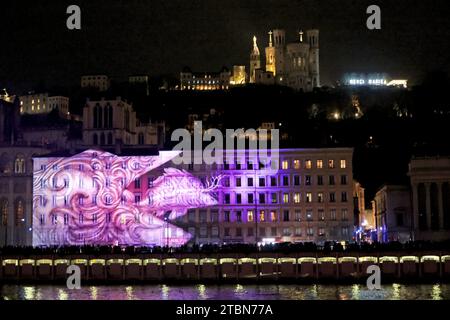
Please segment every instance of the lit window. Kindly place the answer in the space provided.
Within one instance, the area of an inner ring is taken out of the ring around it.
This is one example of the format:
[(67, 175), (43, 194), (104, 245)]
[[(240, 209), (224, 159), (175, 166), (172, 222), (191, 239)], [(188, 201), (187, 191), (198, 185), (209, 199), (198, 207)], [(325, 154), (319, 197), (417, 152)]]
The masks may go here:
[(300, 197), (301, 199), (300, 194), (300, 193), (294, 193), (294, 203), (300, 203)]
[(312, 167), (312, 161), (310, 160), (306, 160), (305, 164), (305, 168), (307, 169), (311, 169)]
[(287, 160), (283, 160), (282, 163), (282, 169), (285, 170), (289, 169), (288, 161)]
[(271, 193), (271, 202), (273, 203), (277, 203), (277, 194), (275, 193)]
[(295, 161), (294, 159), (294, 169), (300, 169), (300, 160), (296, 159)]
[(311, 203), (312, 201), (312, 194), (311, 192), (307, 192), (306, 195), (306, 201), (307, 203)]
[(329, 160), (328, 163), (328, 167), (332, 169), (333, 167), (334, 169), (334, 160)]
[(249, 210), (247, 213), (247, 221), (249, 222), (253, 222), (254, 220), (254, 215), (253, 210)]
[(317, 195), (317, 199), (319, 203), (322, 203), (323, 201), (323, 193), (321, 192), (320, 191)]
[(322, 169), (323, 167), (323, 160), (317, 160), (316, 164), (318, 169)]
[(288, 193), (284, 193), (283, 196), (283, 203), (289, 203), (289, 194)]
[(340, 160), (340, 167), (341, 169), (345, 169), (346, 167), (346, 160)]
[(263, 222), (265, 221), (265, 212), (266, 211), (262, 210), (260, 212), (260, 221)]
[(270, 214), (271, 218), (271, 222), (272, 220), (273, 222), (277, 221), (277, 215), (276, 211), (271, 211)]

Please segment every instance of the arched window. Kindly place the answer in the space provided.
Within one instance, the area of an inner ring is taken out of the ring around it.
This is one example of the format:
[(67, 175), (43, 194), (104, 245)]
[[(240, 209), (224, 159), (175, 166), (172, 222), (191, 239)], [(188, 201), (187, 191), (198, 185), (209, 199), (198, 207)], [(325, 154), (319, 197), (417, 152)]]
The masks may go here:
[(139, 145), (143, 145), (144, 143), (144, 135), (141, 131), (138, 135), (138, 143)]
[(98, 145), (98, 137), (96, 133), (94, 133), (93, 136), (93, 145)]
[(24, 202), (21, 198), (17, 199), (16, 198), (14, 211), (15, 219), (15, 225), (17, 226), (21, 224), (25, 221), (25, 211)]
[(3, 226), (7, 226), (8, 222), (8, 200), (4, 198), (0, 202), (0, 206), (1, 222)]
[(113, 138), (112, 133), (108, 133), (107, 138), (107, 143), (108, 145), (112, 145), (113, 143)]
[(105, 134), (102, 132), (100, 136), (100, 145), (105, 145)]
[(3, 174), (10, 173), (11, 171), (11, 167), (10, 158), (8, 154), (7, 153), (3, 153), (0, 157), (0, 174), (3, 173)]
[(18, 156), (17, 154), (14, 164), (14, 172), (20, 174), (25, 173), (26, 171), (26, 166), (25, 159), (24, 155), (20, 154)]

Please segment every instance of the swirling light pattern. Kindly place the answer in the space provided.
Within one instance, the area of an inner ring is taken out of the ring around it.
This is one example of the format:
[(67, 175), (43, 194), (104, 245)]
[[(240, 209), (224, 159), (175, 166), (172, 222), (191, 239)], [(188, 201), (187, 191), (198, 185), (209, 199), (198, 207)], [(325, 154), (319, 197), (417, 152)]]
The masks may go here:
[(187, 209), (216, 205), (217, 201), (213, 194), (220, 181), (220, 177), (212, 178), (209, 182), (204, 184), (197, 178), (186, 171), (173, 168), (165, 168), (164, 173), (155, 180), (152, 187), (147, 189), (140, 198), (136, 198), (130, 185), (136, 179), (178, 156), (178, 151), (161, 151), (158, 156), (119, 156), (106, 152), (95, 150), (88, 150), (69, 158), (34, 158), (33, 203), (33, 246), (60, 245), (108, 244), (138, 245), (166, 245), (175, 246), (185, 244), (192, 236), (184, 230), (171, 223), (175, 219), (187, 213)]

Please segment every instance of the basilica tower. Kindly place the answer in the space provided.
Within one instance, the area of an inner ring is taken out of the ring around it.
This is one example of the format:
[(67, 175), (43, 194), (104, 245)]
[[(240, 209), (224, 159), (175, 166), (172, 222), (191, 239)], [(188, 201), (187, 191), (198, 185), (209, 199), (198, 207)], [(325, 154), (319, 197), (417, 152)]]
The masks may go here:
[(255, 35), (253, 38), (253, 48), (250, 55), (250, 83), (255, 83), (255, 70), (260, 68), (261, 66), (259, 49), (257, 45), (257, 39)]

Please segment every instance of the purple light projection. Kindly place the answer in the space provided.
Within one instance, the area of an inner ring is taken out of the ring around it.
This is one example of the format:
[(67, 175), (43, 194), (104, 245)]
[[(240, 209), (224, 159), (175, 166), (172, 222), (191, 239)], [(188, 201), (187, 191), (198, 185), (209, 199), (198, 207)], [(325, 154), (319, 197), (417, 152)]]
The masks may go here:
[(155, 179), (151, 187), (138, 197), (132, 191), (131, 185), (137, 178), (171, 160), (178, 155), (179, 151), (161, 151), (158, 156), (130, 156), (120, 157), (110, 153), (93, 150), (89, 150), (68, 158), (34, 158), (33, 213), (33, 246), (98, 244), (153, 245), (179, 246), (187, 242), (192, 236), (188, 233), (170, 222), (175, 219), (186, 214), (188, 209), (216, 205), (217, 201), (213, 195), (220, 181), (220, 177), (214, 178), (205, 184), (186, 171), (173, 168), (166, 168), (161, 176)]

